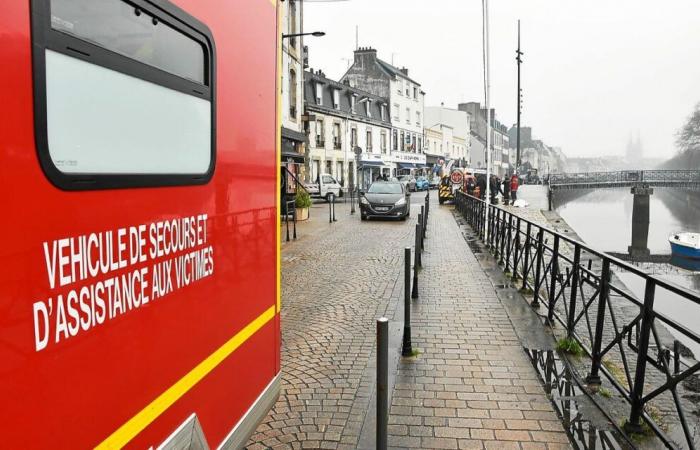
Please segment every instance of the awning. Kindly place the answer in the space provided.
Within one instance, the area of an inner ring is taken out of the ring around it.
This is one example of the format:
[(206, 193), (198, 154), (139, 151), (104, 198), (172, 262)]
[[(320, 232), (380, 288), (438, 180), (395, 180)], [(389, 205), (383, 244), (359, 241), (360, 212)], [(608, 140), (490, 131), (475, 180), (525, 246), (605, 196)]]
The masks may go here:
[(360, 167), (383, 167), (386, 165), (381, 161), (361, 161), (360, 163)]
[(298, 154), (300, 153), (295, 153), (283, 152), (281, 155), (281, 161), (283, 162), (299, 164), (304, 164), (305, 158), (304, 160), (304, 155)]
[(412, 169), (421, 168), (424, 166), (422, 165), (417, 165), (413, 163), (404, 163), (398, 162), (400, 163), (397, 163), (399, 169)]
[(288, 139), (298, 142), (307, 142), (308, 139), (305, 133), (300, 132), (283, 127), (282, 126), (281, 131), (282, 137)]

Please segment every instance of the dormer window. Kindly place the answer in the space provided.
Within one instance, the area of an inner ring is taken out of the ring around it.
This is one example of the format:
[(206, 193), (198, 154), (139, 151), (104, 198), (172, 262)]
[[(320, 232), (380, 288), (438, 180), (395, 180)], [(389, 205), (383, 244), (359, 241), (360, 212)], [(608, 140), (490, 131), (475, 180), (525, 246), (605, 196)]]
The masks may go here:
[(321, 105), (323, 104), (322, 99), (322, 89), (323, 87), (321, 83), (316, 83), (315, 85), (316, 103), (317, 105)]
[(334, 89), (333, 92), (333, 105), (335, 109), (339, 109), (340, 107), (340, 92), (338, 89)]
[(383, 121), (386, 120), (386, 106), (385, 104), (381, 104), (380, 107), (381, 120)]
[(367, 117), (372, 117), (371, 110), (371, 100), (367, 99), (367, 100), (365, 103), (365, 108)]
[(351, 113), (354, 114), (356, 113), (355, 107), (356, 103), (356, 94), (351, 94), (350, 98), (351, 106)]

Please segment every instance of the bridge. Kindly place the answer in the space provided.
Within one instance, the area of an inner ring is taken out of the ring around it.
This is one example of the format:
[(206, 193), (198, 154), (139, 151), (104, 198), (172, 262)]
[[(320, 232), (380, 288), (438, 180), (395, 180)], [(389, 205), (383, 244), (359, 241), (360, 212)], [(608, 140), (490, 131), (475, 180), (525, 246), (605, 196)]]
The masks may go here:
[(626, 171), (598, 172), (552, 174), (549, 178), (549, 186), (552, 191), (568, 189), (587, 189), (633, 187), (643, 187), (647, 188), (662, 187), (691, 189), (700, 191), (700, 171), (696, 170), (630, 170)]

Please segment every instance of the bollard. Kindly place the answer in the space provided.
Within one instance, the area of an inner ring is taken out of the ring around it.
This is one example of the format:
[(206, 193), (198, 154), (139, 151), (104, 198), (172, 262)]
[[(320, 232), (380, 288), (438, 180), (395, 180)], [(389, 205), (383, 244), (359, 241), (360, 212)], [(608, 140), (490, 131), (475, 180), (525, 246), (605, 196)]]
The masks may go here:
[(297, 222), (297, 210), (296, 205), (293, 211), (293, 239), (296, 240), (297, 238), (297, 232), (296, 228)]
[(332, 194), (330, 199), (329, 197), (328, 203), (329, 207), (329, 223), (331, 223), (333, 222), (332, 217), (332, 196), (333, 198)]
[(410, 290), (411, 270), (411, 248), (406, 246), (404, 253), (404, 326), (403, 335), (402, 356), (412, 356), (413, 353), (411, 339), (411, 294)]
[(387, 318), (383, 317), (377, 320), (377, 386), (376, 390), (377, 394), (376, 441), (376, 448), (382, 450), (386, 450), (387, 446), (388, 410), (388, 351), (389, 329), (389, 323)]
[(287, 203), (285, 209), (285, 215), (286, 235), (286, 242), (289, 242), (290, 240), (289, 220), (289, 210), (288, 212), (289, 207), (289, 203)]
[(333, 195), (332, 198), (332, 204), (333, 218), (333, 222), (337, 222), (335, 211), (335, 195)]
[(421, 233), (420, 228), (420, 224), (416, 224), (415, 246), (416, 258), (416, 266), (418, 267), (422, 267), (421, 246), (421, 241), (420, 237)]
[(353, 215), (355, 214), (355, 210), (354, 193), (354, 187), (351, 183), (350, 190), (351, 209), (350, 214)]
[[(426, 218), (425, 211), (425, 207), (421, 206), (420, 223), (421, 223), (422, 235), (422, 240), (425, 239), (426, 235), (425, 226)], [(424, 247), (422, 242), (422, 248)]]
[(420, 237), (420, 225), (416, 223), (416, 233), (414, 259), (414, 269), (412, 289), (412, 293), (411, 297), (414, 299), (418, 299), (418, 269), (421, 264), (419, 235)]

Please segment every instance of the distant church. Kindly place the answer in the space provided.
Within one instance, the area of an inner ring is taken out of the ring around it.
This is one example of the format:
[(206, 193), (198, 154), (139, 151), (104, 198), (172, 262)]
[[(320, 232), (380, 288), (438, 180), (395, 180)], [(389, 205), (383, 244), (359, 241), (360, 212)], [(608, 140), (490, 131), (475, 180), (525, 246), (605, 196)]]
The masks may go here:
[(628, 165), (629, 169), (637, 169), (642, 167), (643, 163), (643, 147), (641, 141), (640, 133), (638, 131), (635, 139), (631, 135), (626, 148), (626, 161)]

